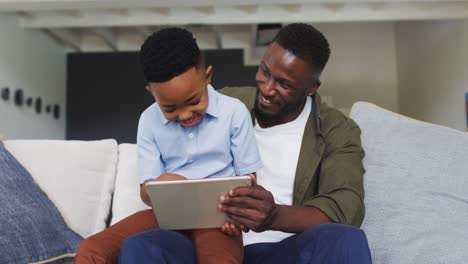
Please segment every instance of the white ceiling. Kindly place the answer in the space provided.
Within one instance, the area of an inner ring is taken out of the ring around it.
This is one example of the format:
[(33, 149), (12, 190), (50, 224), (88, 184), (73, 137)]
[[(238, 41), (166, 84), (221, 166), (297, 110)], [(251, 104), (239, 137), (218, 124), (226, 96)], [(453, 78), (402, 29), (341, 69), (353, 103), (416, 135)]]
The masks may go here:
[[(80, 51), (82, 43), (82, 35), (91, 33), (97, 35), (113, 50), (119, 49), (115, 43), (116, 35), (124, 29), (130, 29), (139, 34), (145, 36), (158, 27), (170, 25), (202, 25), (217, 34), (221, 25), (255, 25), (261, 23), (280, 23), (303, 22), (309, 23), (363, 21), (390, 21), (413, 20), (448, 19), (463, 19), (468, 18), (468, 0), (457, 1), (445, 0), (314, 0), (305, 1), (283, 0), (220, 0), (216, 1), (202, 0), (165, 0), (55, 0), (0, 0), (0, 12), (17, 14), (19, 19), (19, 25), (25, 28), (40, 29), (75, 50)], [(255, 31), (250, 35), (255, 37)]]

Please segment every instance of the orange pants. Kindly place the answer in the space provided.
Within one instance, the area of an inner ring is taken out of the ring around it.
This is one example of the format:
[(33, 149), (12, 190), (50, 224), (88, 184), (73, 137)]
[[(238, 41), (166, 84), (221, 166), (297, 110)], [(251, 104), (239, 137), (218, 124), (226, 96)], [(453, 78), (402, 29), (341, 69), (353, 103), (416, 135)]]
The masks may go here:
[[(96, 263), (118, 263), (118, 260), (123, 240), (138, 233), (158, 228), (157, 222), (152, 211), (153, 210), (145, 210), (136, 213), (126, 218), (104, 230), (86, 239), (81, 243), (74, 261), (75, 264)], [(206, 264), (213, 263), (242, 263), (243, 255), (243, 246), (241, 237), (230, 237), (221, 232), (219, 228), (205, 229), (180, 231), (191, 238), (194, 243), (198, 263)]]

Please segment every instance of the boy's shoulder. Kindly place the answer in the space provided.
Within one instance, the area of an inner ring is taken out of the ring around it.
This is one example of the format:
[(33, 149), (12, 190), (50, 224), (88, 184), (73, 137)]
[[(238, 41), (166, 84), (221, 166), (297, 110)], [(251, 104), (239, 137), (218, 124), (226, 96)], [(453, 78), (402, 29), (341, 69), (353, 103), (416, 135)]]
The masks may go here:
[(142, 112), (140, 116), (140, 120), (143, 119), (150, 119), (154, 120), (158, 115), (159, 107), (155, 101), (154, 103), (149, 106)]

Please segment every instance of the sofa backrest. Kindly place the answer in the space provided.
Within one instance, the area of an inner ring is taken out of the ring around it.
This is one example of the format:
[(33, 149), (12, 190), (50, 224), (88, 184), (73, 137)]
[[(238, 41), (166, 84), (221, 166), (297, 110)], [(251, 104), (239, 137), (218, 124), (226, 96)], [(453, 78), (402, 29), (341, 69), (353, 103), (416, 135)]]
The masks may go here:
[(136, 144), (119, 144), (119, 161), (115, 185), (115, 190), (112, 207), (112, 216), (111, 225), (138, 211), (150, 208), (141, 201), (140, 196), (140, 189), (138, 173)]
[(3, 142), (7, 149), (30, 173), (36, 182), (49, 197), (59, 210), (70, 228), (82, 236), (87, 237), (106, 228), (106, 220), (109, 215), (118, 159), (117, 142), (113, 140), (89, 141), (41, 140), (7, 140)]
[(357, 103), (352, 107), (351, 116), (362, 129), (362, 142), (366, 155), (364, 161), (366, 172), (364, 176), (366, 216), (362, 227), (367, 234), (374, 263), (466, 263), (468, 259), (468, 227), (467, 223), (468, 211), (468, 133), (411, 119), (391, 112), (369, 103)]

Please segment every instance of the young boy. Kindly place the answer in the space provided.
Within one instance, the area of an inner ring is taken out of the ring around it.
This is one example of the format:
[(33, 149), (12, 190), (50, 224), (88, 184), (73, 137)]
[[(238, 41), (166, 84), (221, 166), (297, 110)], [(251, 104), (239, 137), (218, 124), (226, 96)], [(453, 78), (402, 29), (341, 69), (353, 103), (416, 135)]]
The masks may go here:
[[(145, 188), (145, 183), (154, 180), (193, 179), (242, 175), (254, 173), (262, 166), (256, 144), (250, 113), (240, 101), (220, 94), (213, 89), (210, 84), (213, 72), (212, 66), (205, 67), (198, 45), (190, 32), (180, 28), (165, 28), (150, 36), (142, 45), (140, 56), (143, 73), (148, 83), (146, 88), (157, 101), (144, 111), (140, 119), (137, 138), (139, 171), (141, 185), (141, 199), (150, 206), (150, 201)], [(220, 263), (219, 255), (213, 254), (218, 251), (230, 254), (235, 262), (242, 263), (243, 247), (240, 228), (226, 223), (221, 229), (189, 230), (188, 235), (192, 238), (199, 263)]]

